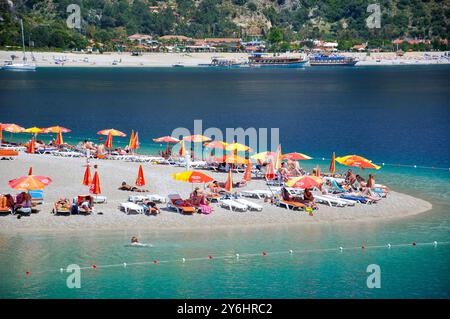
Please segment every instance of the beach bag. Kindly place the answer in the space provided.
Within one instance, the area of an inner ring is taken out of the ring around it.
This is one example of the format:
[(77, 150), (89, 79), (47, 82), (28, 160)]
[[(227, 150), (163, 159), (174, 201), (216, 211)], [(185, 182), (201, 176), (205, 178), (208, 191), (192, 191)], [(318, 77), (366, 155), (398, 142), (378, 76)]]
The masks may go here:
[(72, 215), (77, 214), (79, 213), (78, 208), (78, 206), (76, 204), (72, 204), (71, 211), (71, 213)]
[(212, 207), (210, 206), (201, 204), (200, 207), (201, 212), (204, 214), (208, 214), (212, 213)]

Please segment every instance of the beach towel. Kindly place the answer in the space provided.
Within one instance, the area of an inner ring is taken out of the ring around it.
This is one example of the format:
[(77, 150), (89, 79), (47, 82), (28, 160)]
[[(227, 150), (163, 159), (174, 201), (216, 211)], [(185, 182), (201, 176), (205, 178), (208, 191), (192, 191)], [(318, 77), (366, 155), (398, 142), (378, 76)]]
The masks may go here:
[(200, 204), (200, 209), (203, 214), (210, 214), (212, 211), (212, 207), (208, 205), (206, 205)]

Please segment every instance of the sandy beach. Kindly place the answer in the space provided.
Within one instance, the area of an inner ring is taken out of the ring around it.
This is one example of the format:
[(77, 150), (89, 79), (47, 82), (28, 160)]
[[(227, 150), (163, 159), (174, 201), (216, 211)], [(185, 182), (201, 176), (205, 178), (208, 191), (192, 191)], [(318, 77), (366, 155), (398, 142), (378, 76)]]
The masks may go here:
[[(139, 163), (116, 160), (94, 160), (91, 164), (98, 164), (102, 192), (108, 199), (108, 203), (95, 205), (96, 211), (104, 213), (87, 216), (74, 215), (70, 216), (56, 216), (51, 213), (54, 201), (61, 197), (71, 198), (88, 193), (87, 187), (81, 184), (85, 168), (85, 158), (63, 158), (50, 155), (32, 155), (21, 153), (18, 159), (0, 162), (0, 174), (2, 178), (0, 193), (18, 193), (7, 186), (7, 181), (27, 174), (29, 167), (33, 167), (33, 174), (38, 175), (50, 176), (54, 182), (45, 189), (44, 204), (39, 206), (40, 212), (18, 219), (14, 215), (0, 216), (0, 232), (7, 234), (22, 232), (49, 232), (53, 233), (104, 230), (171, 230), (206, 229), (238, 227), (260, 227), (314, 223), (319, 224), (366, 221), (406, 217), (430, 210), (432, 206), (429, 202), (404, 194), (393, 191), (388, 197), (373, 205), (365, 205), (359, 204), (354, 207), (338, 208), (321, 205), (313, 217), (302, 211), (293, 211), (277, 207), (258, 199), (250, 199), (264, 206), (263, 212), (232, 212), (213, 203), (214, 211), (211, 215), (202, 215), (186, 216), (167, 209), (165, 204), (158, 204), (162, 211), (159, 216), (127, 215), (118, 209), (119, 203), (127, 201), (129, 195), (136, 194), (117, 189), (122, 181), (132, 184), (136, 178)], [(170, 174), (185, 170), (185, 168), (143, 163), (144, 172), (150, 194), (166, 196), (171, 193), (177, 193), (186, 198), (192, 190), (192, 184), (172, 180)], [(263, 180), (253, 180), (246, 186), (245, 190), (268, 189)], [(206, 172), (221, 181), (225, 181), (226, 173), (214, 173)], [(235, 180), (241, 179), (240, 174), (235, 174)]]
[[(201, 64), (206, 64), (210, 63), (213, 57), (220, 57), (241, 62), (247, 62), (248, 53), (222, 53), (218, 52), (206, 53), (144, 53), (140, 56), (131, 56), (130, 52), (118, 53), (109, 52), (101, 54), (75, 53), (65, 52), (61, 53), (55, 52), (34, 52), (35, 62), (38, 67), (171, 67), (175, 64), (180, 64), (186, 67), (195, 67)], [(441, 64), (450, 64), (450, 59), (444, 56), (445, 52), (407, 52), (401, 57), (397, 56), (394, 52), (383, 52), (381, 53), (373, 53), (369, 56), (365, 53), (342, 53), (342, 55), (356, 57), (358, 60), (357, 66), (377, 66), (400, 65), (418, 65)], [(11, 60), (11, 55), (22, 57), (22, 51), (0, 51), (0, 60), (2, 65), (6, 61)], [(300, 56), (305, 56), (301, 54), (296, 53), (287, 55)], [(27, 51), (27, 56), (31, 60), (30, 53)]]

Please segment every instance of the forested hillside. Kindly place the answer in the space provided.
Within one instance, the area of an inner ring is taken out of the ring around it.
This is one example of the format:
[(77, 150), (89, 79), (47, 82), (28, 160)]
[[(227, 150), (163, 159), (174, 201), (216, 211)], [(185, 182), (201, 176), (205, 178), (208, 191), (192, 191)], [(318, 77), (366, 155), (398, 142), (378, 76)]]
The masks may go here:
[[(389, 41), (396, 38), (445, 39), (449, 38), (449, 27), (450, 5), (448, 0), (283, 0), (177, 0), (169, 1), (135, 0), (0, 0), (0, 46), (15, 45), (20, 44), (20, 32), (18, 18), (23, 18), (28, 38), (33, 40), (35, 47), (77, 48), (86, 46), (89, 39), (108, 44), (114, 39), (122, 38), (135, 33), (149, 34), (155, 37), (170, 34), (180, 34), (195, 38), (212, 37), (237, 37), (246, 38), (258, 35), (265, 38), (270, 30), (275, 27), (282, 31), (284, 39), (289, 41), (309, 38), (348, 41)], [(81, 6), (81, 29), (67, 29), (66, 20), (69, 14), (66, 9), (72, 2)], [(381, 28), (370, 29), (366, 25), (366, 19), (372, 14), (367, 11), (367, 6), (375, 2), (381, 5)]]

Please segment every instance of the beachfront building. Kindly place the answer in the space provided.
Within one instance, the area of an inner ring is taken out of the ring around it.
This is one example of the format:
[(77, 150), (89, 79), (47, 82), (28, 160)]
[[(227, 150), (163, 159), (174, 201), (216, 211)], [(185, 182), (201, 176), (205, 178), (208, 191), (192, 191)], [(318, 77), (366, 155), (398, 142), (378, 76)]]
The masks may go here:
[(354, 45), (351, 49), (353, 50), (351, 51), (362, 52), (363, 52), (367, 50), (367, 44), (365, 43), (361, 44), (358, 44)]
[(324, 51), (330, 52), (334, 52), (338, 51), (337, 46), (338, 48), (338, 42), (327, 42), (320, 40), (314, 40), (313, 42), (314, 46), (313, 51), (319, 52)]
[(151, 41), (152, 41), (152, 36), (143, 34), (139, 34), (137, 33), (130, 36), (128, 36), (128, 40), (129, 40), (132, 42), (136, 42), (139, 44), (145, 44)]
[(217, 51), (224, 52), (235, 52), (240, 50), (241, 48), (241, 39), (239, 38), (205, 38), (204, 42), (211, 47), (214, 47)]

